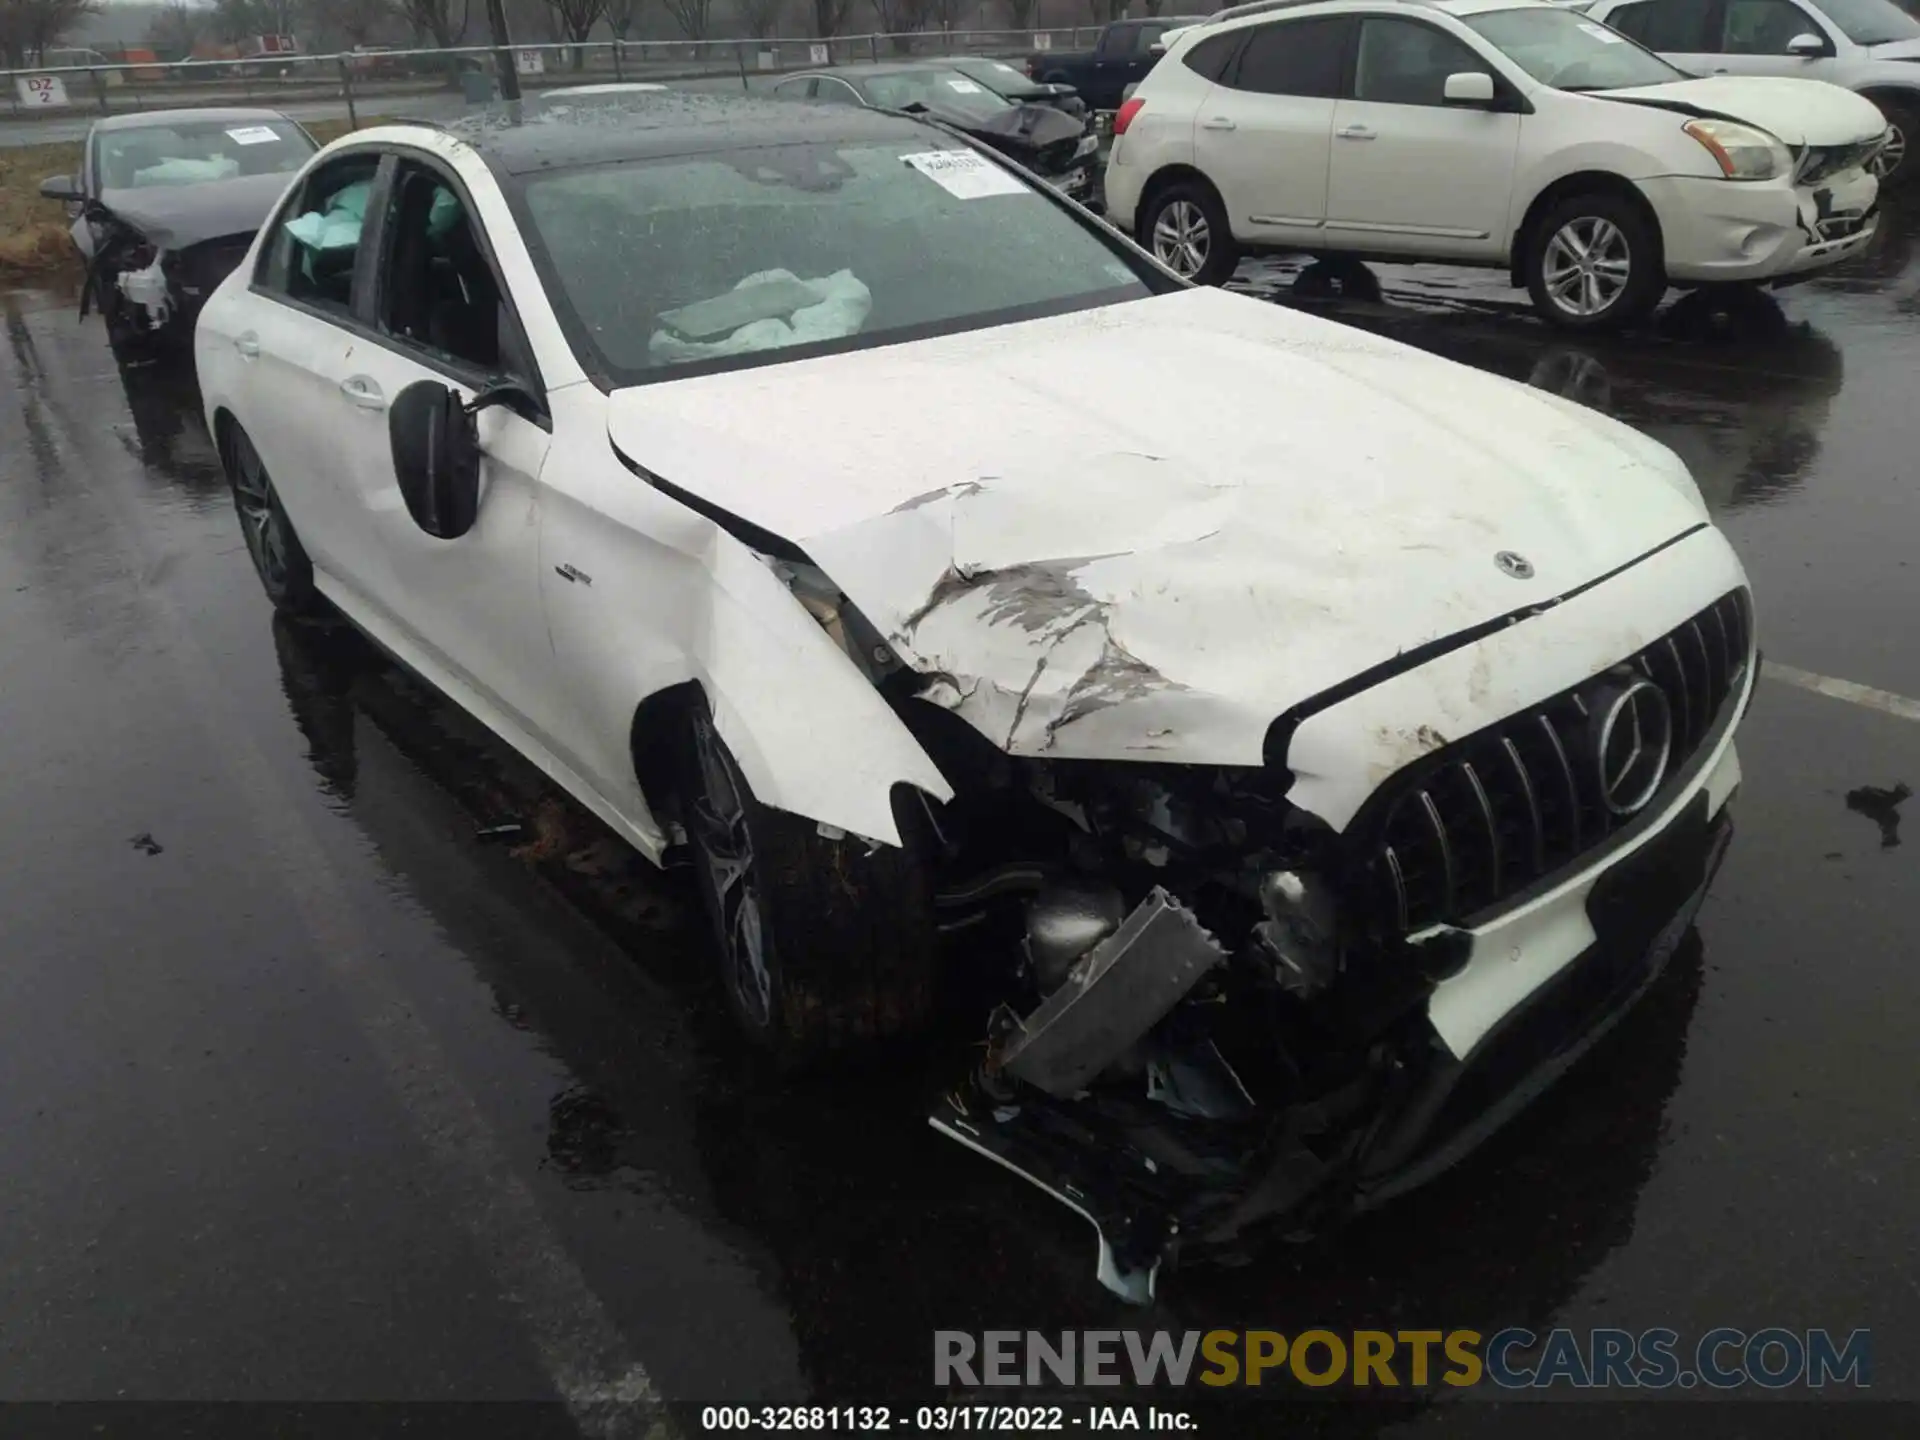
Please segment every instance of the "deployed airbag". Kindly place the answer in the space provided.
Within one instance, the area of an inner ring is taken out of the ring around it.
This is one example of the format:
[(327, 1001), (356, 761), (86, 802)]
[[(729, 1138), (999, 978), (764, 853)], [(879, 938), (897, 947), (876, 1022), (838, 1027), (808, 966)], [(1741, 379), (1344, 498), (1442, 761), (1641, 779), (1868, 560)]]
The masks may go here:
[[(680, 363), (729, 356), (841, 338), (858, 333), (872, 310), (872, 291), (848, 270), (805, 282), (783, 268), (745, 276), (724, 299), (739, 297), (743, 315), (755, 315), (722, 339), (707, 341), (685, 338), (667, 327), (655, 331), (649, 342), (649, 356), (659, 363)], [(701, 302), (660, 318), (669, 328), (676, 316), (689, 316), (714, 302)]]

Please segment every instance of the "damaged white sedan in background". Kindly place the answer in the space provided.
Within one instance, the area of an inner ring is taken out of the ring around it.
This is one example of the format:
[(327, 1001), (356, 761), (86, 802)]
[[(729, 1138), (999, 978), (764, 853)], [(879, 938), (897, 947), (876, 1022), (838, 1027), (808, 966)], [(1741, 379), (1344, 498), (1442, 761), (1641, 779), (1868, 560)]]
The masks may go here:
[[(323, 151), (199, 321), (198, 368), (253, 560), (283, 610), (342, 614), (502, 735), (654, 860), (690, 849), (733, 1009), (752, 1036), (789, 1059), (813, 1059), (919, 1031), (940, 1008), (987, 1031), (982, 1060), (934, 1108), (939, 1130), (1039, 1184), (1096, 1223), (1104, 1283), (1143, 1300), (1162, 1265), (1380, 1202), (1445, 1168), (1558, 1074), (1660, 973), (1725, 851), (1737, 724), (1757, 670), (1743, 571), (1671, 452), (1577, 405), (1330, 323), (1178, 280), (1109, 229), (946, 130), (899, 115), (702, 97), (656, 97), (455, 126), (384, 125)], [(298, 225), (350, 192), (367, 226), (319, 266)]]

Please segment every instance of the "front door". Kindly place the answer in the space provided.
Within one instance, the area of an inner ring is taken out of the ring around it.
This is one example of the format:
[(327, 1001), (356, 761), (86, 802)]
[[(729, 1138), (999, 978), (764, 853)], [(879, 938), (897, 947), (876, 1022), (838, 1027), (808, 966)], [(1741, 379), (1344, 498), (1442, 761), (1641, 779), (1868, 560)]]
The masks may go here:
[(1410, 18), (1365, 17), (1361, 22), (1351, 96), (1335, 106), (1326, 222), (1329, 240), (1351, 248), (1475, 258), (1497, 257), (1503, 250), (1521, 116), (1508, 110), (1446, 106), (1443, 96), (1446, 77), (1459, 72), (1498, 73), (1492, 65), (1455, 37), (1433, 25)]
[(477, 520), (466, 534), (447, 540), (428, 534), (412, 517), (398, 489), (387, 411), (404, 389), (423, 380), (451, 387), (467, 398), (490, 383), (511, 379), (539, 396), (541, 388), (514, 311), (461, 182), (436, 162), (401, 157), (385, 193), (371, 319), (376, 336), (357, 346), (341, 389), (343, 407), (339, 451), (346, 458), (345, 483), (370, 545), (365, 597), (383, 622), (473, 708), (490, 709), (549, 751), (570, 727), (539, 594), (540, 475), (551, 441), (539, 412), (524, 414), (504, 405), (483, 409), (477, 420), (482, 459)]
[[(1709, 57), (1705, 73), (1716, 74), (1781, 76), (1818, 80), (1828, 79), (1834, 66), (1833, 47), (1821, 22), (1793, 0), (1723, 0), (1716, 53)], [(1810, 35), (1825, 42), (1825, 53), (1811, 57), (1794, 53), (1787, 47), (1796, 37)]]
[(1352, 24), (1350, 17), (1335, 16), (1276, 22), (1254, 30), (1231, 68), (1204, 98), (1195, 120), (1194, 143), (1197, 166), (1220, 191), (1234, 234), (1243, 240), (1311, 244), (1320, 236), (1326, 212), (1330, 138)]

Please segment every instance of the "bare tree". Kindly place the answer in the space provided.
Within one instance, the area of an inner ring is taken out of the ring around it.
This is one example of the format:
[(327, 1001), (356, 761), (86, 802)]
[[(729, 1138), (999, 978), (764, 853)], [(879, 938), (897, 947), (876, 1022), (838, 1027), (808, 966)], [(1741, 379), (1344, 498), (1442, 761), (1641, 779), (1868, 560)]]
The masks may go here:
[(1010, 28), (1017, 30), (1030, 30), (1034, 27), (1039, 0), (1001, 0)]
[(207, 12), (199, 6), (187, 4), (184, 0), (170, 0), (158, 10), (147, 32), (147, 41), (154, 49), (169, 58), (189, 56), (205, 32)]
[[(440, 49), (449, 49), (460, 44), (465, 37), (470, 16), (470, 0), (395, 0), (395, 8), (411, 29), (417, 42), (428, 43)], [(449, 56), (446, 60), (446, 72), (449, 86), (457, 83), (459, 57)]]
[(67, 38), (80, 22), (100, 9), (99, 0), (0, 0), (0, 53), (4, 53), (9, 69), (25, 64), (29, 56), (40, 59), (47, 49)]
[[(308, 9), (314, 24), (320, 29), (343, 37), (350, 47), (366, 46), (382, 28), (393, 12), (386, 0), (308, 0)], [(171, 0), (170, 8), (180, 5), (180, 0)]]
[(961, 22), (974, 4), (974, 0), (928, 0), (928, 15), (932, 24), (943, 32), (951, 32), (961, 27)]
[(1089, 0), (1089, 7), (1094, 24), (1106, 24), (1123, 17), (1127, 7), (1127, 0)]
[(880, 30), (889, 35), (891, 48), (897, 53), (905, 54), (911, 51), (910, 32), (923, 30), (926, 25), (930, 0), (872, 0)]
[(1164, 6), (1164, 0), (1143, 0), (1143, 6), (1148, 16), (1157, 17), (1161, 14)]
[(845, 23), (853, 0), (811, 0), (811, 13), (814, 35), (825, 38), (839, 34)]
[(559, 30), (561, 39), (572, 44), (572, 68), (577, 71), (584, 68), (585, 52), (581, 47), (588, 38), (593, 28), (605, 14), (606, 0), (544, 0), (555, 26)]
[(296, 28), (296, 18), (302, 7), (302, 0), (215, 0), (209, 19), (215, 37), (225, 42), (234, 42), (261, 34), (292, 34)]
[(761, 39), (775, 34), (785, 0), (738, 0), (738, 8), (741, 19), (751, 37)]
[(688, 38), (698, 40), (706, 39), (710, 28), (710, 14), (714, 0), (663, 0), (666, 9)]
[(605, 14), (609, 28), (617, 38), (625, 40), (638, 19), (645, 0), (605, 0)]

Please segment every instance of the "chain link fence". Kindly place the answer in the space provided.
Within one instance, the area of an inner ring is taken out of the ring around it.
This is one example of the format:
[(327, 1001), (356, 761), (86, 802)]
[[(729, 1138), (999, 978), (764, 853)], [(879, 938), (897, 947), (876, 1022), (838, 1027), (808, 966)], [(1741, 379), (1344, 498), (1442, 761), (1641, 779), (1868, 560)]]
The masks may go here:
[[(467, 103), (485, 102), (497, 91), (497, 57), (492, 45), (440, 49), (364, 49), (321, 55), (273, 53), (237, 59), (63, 65), (0, 72), (11, 117), (20, 118), (224, 105), (281, 108), (296, 102), (341, 101), (355, 120), (360, 106), (379, 106), (392, 97), (457, 92)], [(975, 55), (1019, 60), (1034, 52), (1092, 47), (1098, 28), (1057, 28), (1037, 31), (936, 30), (826, 37), (518, 44), (511, 48), (521, 87), (527, 91), (592, 83), (738, 80), (742, 88), (753, 89), (753, 78), (818, 67), (900, 58)]]

